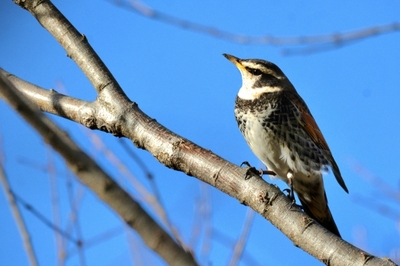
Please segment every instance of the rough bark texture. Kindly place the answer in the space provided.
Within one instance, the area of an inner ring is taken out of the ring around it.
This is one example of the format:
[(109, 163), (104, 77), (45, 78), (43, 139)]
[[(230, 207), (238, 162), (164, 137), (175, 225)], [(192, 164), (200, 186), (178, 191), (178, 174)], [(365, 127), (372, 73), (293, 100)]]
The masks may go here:
[[(248, 169), (237, 167), (208, 150), (204, 149), (167, 129), (141, 111), (136, 103), (130, 101), (111, 74), (90, 46), (85, 36), (78, 33), (74, 28), (50, 2), (44, 0), (18, 1), (14, 1), (33, 14), (42, 26), (46, 28), (59, 42), (67, 52), (68, 56), (75, 61), (92, 83), (98, 94), (96, 101), (91, 103), (84, 102), (52, 91), (47, 92), (32, 85), (18, 81), (17, 77), (9, 76), (9, 80), (20, 90), (43, 110), (75, 121), (93, 129), (97, 129), (128, 138), (139, 148), (147, 150), (161, 163), (172, 169), (184, 172), (201, 180), (236, 198), (241, 203), (249, 206), (267, 219), (292, 240), (294, 244), (326, 264), (333, 265), (395, 265), (388, 260), (377, 258), (366, 253), (332, 234), (311, 219), (291, 203), (279, 189), (267, 183)], [(90, 176), (82, 178), (88, 185), (133, 227), (145, 223), (142, 219), (137, 219), (130, 214), (131, 210), (141, 207), (134, 203), (128, 208), (125, 200), (130, 201), (123, 192), (117, 189), (114, 182), (102, 176), (102, 183)], [(94, 171), (100, 171), (88, 160), (88, 165), (76, 162), (68, 163), (77, 174), (85, 175), (90, 167)], [(160, 238), (144, 240), (151, 248), (160, 247)], [(57, 150), (62, 149), (51, 135), (47, 140)], [(150, 227), (141, 237), (145, 238), (156, 229)], [(64, 158), (68, 161), (72, 159), (70, 154), (65, 154)]]
[(11, 106), (33, 126), (48, 144), (64, 158), (68, 166), (71, 170), (85, 184), (102, 200), (106, 203), (130, 226), (137, 231), (147, 245), (156, 252), (167, 262), (172, 265), (197, 265), (191, 253), (185, 250), (168, 235), (144, 210), (139, 204), (98, 166), (96, 162), (85, 153), (61, 130), (48, 118), (31, 102), (6, 79), (4, 75), (0, 72), (0, 96), (6, 100)]

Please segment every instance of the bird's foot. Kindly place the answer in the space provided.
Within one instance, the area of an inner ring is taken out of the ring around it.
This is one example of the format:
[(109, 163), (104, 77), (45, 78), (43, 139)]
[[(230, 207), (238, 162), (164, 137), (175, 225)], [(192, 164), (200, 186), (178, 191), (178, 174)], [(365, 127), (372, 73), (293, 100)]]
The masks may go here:
[(290, 210), (294, 207), (296, 207), (302, 210), (303, 212), (304, 210), (303, 206), (298, 204), (294, 201), (293, 200), (289, 208)]
[(283, 189), (283, 192), (285, 192), (287, 197), (293, 202), (295, 203), (295, 199), (293, 189), (291, 188), (292, 189), (286, 188), (288, 189)]
[(276, 174), (275, 172), (261, 169), (257, 170), (256, 168), (251, 166), (248, 161), (243, 161), (240, 166), (247, 165), (245, 166), (249, 167), (248, 172), (246, 174), (246, 179), (248, 179), (252, 176), (249, 174), (249, 170), (252, 173), (257, 175), (261, 177), (263, 175), (271, 175), (275, 176)]
[(289, 208), (290, 209), (292, 209), (294, 206), (299, 208), (303, 210), (303, 207), (301, 205), (297, 204), (295, 199), (293, 190), (292, 188), (290, 189), (284, 189), (283, 192), (287, 193), (286, 196), (291, 200), (291, 204)]
[(240, 166), (243, 167), (241, 166), (245, 165), (249, 167), (251, 167), (251, 166), (248, 161), (245, 161), (241, 163)]

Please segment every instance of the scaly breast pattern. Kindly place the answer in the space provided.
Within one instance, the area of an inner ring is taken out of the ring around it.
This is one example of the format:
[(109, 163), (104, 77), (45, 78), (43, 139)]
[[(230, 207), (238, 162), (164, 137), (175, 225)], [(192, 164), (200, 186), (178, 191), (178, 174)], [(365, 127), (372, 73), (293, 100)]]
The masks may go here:
[(279, 93), (266, 93), (256, 100), (243, 100), (237, 96), (235, 107), (235, 115), (239, 128), (251, 149), (258, 158), (266, 165), (268, 169), (274, 171), (278, 177), (287, 183), (288, 181), (286, 176), (289, 170), (294, 174), (294, 182), (299, 181), (306, 184), (297, 184), (300, 186), (305, 185), (313, 180), (321, 177), (321, 171), (326, 169), (328, 162), (322, 151), (315, 144), (302, 127), (299, 122), (300, 113), (291, 102), (290, 102)]

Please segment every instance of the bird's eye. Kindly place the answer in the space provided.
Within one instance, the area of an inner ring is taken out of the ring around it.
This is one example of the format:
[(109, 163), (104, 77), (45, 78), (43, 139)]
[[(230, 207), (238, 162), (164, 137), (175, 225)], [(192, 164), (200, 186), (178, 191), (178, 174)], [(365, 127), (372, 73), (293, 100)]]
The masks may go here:
[(262, 74), (262, 71), (258, 69), (248, 68), (246, 69), (252, 74), (257, 76)]

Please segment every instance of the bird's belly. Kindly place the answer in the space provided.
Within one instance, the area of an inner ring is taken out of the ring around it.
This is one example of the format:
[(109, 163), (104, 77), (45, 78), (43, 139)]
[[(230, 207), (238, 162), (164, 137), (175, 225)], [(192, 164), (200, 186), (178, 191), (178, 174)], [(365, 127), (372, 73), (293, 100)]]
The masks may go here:
[[(269, 118), (276, 111), (270, 106), (266, 106), (264, 110), (257, 112), (248, 110), (242, 111), (236, 108), (235, 113), (239, 127), (246, 141), (255, 155), (266, 165), (268, 169), (276, 173), (277, 177), (288, 183), (288, 179), (287, 175), (290, 171), (294, 177), (293, 183), (298, 179), (304, 183), (302, 185), (307, 186), (307, 182), (312, 182), (312, 179), (320, 177), (322, 173), (321, 170), (324, 165), (321, 162), (321, 160), (313, 160), (318, 157), (317, 151), (312, 149), (312, 145), (308, 145), (308, 140), (306, 134), (290, 126), (290, 123), (271, 123)], [(297, 134), (295, 139), (290, 139), (290, 133)], [(313, 156), (300, 156), (301, 150), (305, 154), (310, 154)]]
[(276, 173), (276, 177), (282, 180), (289, 185), (289, 181), (287, 175), (290, 171), (293, 175), (292, 184), (295, 191), (304, 195), (303, 196), (304, 200), (310, 201), (312, 197), (317, 197), (309, 194), (310, 187), (318, 186), (318, 191), (321, 195), (325, 195), (320, 191), (320, 184), (322, 181), (321, 176), (321, 172), (313, 172), (313, 173), (304, 171), (304, 165), (298, 157), (298, 155), (289, 150), (286, 145), (284, 145), (282, 140), (277, 137), (272, 130), (267, 129), (257, 120), (246, 120), (246, 129), (242, 132), (248, 144), (253, 152), (266, 166), (270, 170)]
[(274, 133), (263, 127), (262, 123), (261, 123), (256, 119), (248, 119), (246, 122), (246, 129), (242, 132), (248, 144), (255, 155), (266, 165), (268, 169), (276, 173), (276, 177), (277, 177), (288, 183), (287, 173), (291, 170), (287, 162), (282, 155), (282, 147), (279, 141), (274, 134)]

